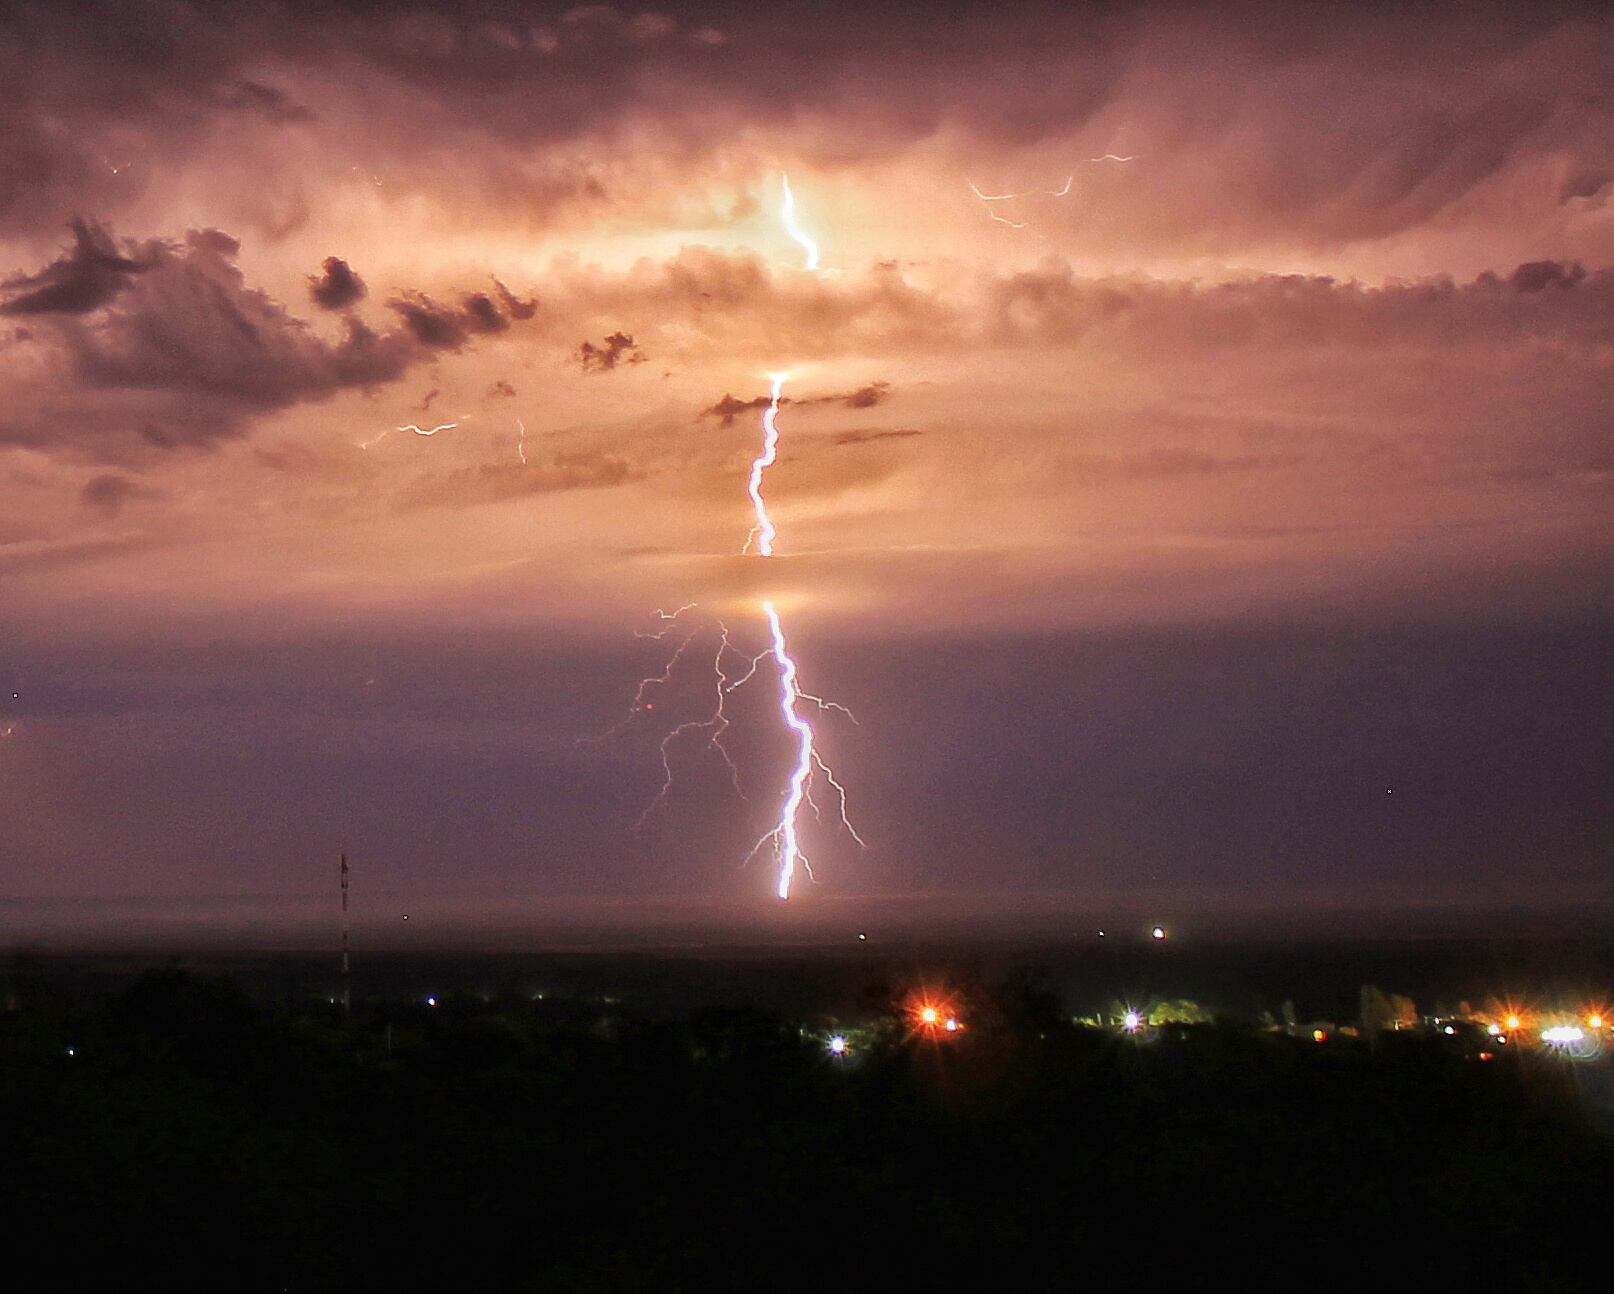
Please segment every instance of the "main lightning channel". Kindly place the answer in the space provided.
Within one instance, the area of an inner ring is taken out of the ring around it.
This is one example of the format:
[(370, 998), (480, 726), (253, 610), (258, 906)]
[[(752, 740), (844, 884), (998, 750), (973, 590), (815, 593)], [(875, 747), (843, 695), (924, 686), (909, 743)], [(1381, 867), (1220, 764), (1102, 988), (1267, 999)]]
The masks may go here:
[(761, 557), (774, 556), (774, 542), (777, 533), (769, 515), (762, 492), (763, 477), (766, 469), (774, 464), (777, 458), (778, 432), (776, 422), (783, 384), (789, 374), (777, 373), (771, 375), (771, 400), (763, 415), (764, 436), (762, 449), (751, 465), (747, 488), (754, 508), (756, 523), (747, 542), (747, 548), (753, 540)]
[(779, 863), (777, 894), (781, 900), (788, 899), (798, 861), (803, 861), (799, 844), (797, 820), (800, 808), (807, 795), (807, 784), (815, 758), (813, 729), (797, 712), (796, 706), (800, 695), (797, 682), (797, 665), (788, 651), (780, 618), (773, 601), (763, 601), (763, 609), (769, 624), (773, 655), (780, 671), (781, 688), (780, 711), (785, 723), (797, 737), (797, 761), (792, 773), (777, 832)]

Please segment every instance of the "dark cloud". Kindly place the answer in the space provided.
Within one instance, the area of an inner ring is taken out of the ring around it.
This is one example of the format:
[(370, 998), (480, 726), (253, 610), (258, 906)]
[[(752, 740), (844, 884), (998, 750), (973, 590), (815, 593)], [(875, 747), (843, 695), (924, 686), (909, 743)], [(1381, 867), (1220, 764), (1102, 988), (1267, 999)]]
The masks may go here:
[(423, 413), (429, 410), (431, 405), (440, 393), (440, 388), (434, 387), (426, 393), (417, 407), (417, 411)]
[[(802, 398), (781, 396), (780, 405), (812, 406), (817, 405), (839, 405), (854, 409), (864, 409), (877, 406), (889, 397), (891, 385), (888, 381), (880, 380), (850, 392), (833, 393)], [(759, 396), (743, 400), (726, 393), (720, 400), (699, 412), (697, 418), (716, 417), (723, 427), (730, 426), (740, 414), (767, 408), (771, 403), (771, 396)]]
[(548, 463), (520, 464), (488, 464), (419, 478), (398, 495), (397, 506), (403, 510), (432, 507), (470, 507), (529, 496), (581, 489), (599, 489), (624, 484), (637, 476), (625, 459), (607, 454), (579, 452), (559, 454)]
[(523, 321), (531, 319), (537, 312), (539, 303), (536, 297), (524, 300), (517, 297), (499, 280), (495, 279), (494, 284), (497, 295), (506, 312), (512, 320)]
[(254, 113), (274, 124), (282, 124), (314, 121), (316, 115), (306, 107), (294, 102), (281, 89), (250, 80), (239, 80), (220, 86), (214, 99), (220, 106), (228, 109)]
[(717, 417), (723, 427), (730, 427), (741, 413), (768, 408), (771, 402), (770, 396), (762, 396), (741, 400), (726, 392), (716, 403), (700, 411), (699, 418)]
[(588, 340), (583, 341), (575, 353), (584, 371), (601, 372), (613, 370), (620, 364), (635, 365), (645, 362), (648, 357), (636, 345), (632, 336), (619, 330), (608, 335), (598, 347)]
[[(889, 393), (890, 383), (886, 381), (879, 381), (860, 388), (844, 397), (841, 402), (849, 408), (860, 409), (873, 407), (881, 403)], [(824, 397), (824, 399), (833, 401), (837, 397)]]
[(181, 244), (152, 240), (120, 251), (106, 229), (86, 222), (75, 227), (75, 248), (43, 271), (8, 280), (15, 294), (7, 308), (49, 323), (49, 331), (27, 344), (60, 350), (60, 362), (46, 367), (43, 382), (0, 423), (0, 441), (77, 447), (136, 443), (166, 450), (237, 435), (261, 414), (350, 389), (366, 389), (397, 380), (440, 348), (463, 346), (470, 334), (464, 317), (419, 294), (404, 293), (393, 303), (404, 323), (379, 333), (353, 314), (346, 315), (334, 340), (321, 335), (259, 289), (250, 288), (237, 264), (239, 240), (217, 229), (192, 230)]
[(81, 502), (86, 506), (97, 510), (110, 517), (118, 514), (126, 503), (133, 499), (152, 495), (151, 489), (124, 475), (115, 473), (104, 473), (94, 477), (83, 486), (80, 492)]
[(72, 327), (65, 334), (83, 382), (102, 389), (185, 391), (243, 407), (276, 407), (346, 387), (371, 385), (401, 377), (414, 355), (398, 334), (379, 336), (354, 317), (345, 321), (345, 336), (335, 344), (323, 341), (260, 290), (249, 288), (234, 261), (237, 241), (216, 229), (191, 232), (183, 248), (162, 249), (155, 267), (134, 282), (98, 329)]
[(523, 302), (516, 298), (501, 284), (496, 284), (498, 300), (486, 293), (468, 293), (463, 296), (460, 309), (456, 310), (440, 304), (425, 294), (411, 291), (400, 293), (388, 302), (389, 307), (398, 313), (411, 332), (421, 344), (435, 349), (460, 350), (473, 334), (499, 333), (508, 329), (512, 320), (529, 320), (536, 311), (536, 301)]
[(498, 332), (507, 329), (510, 324), (491, 297), (480, 292), (466, 295), (463, 301), (463, 308), (470, 328), (477, 332)]
[(458, 350), (468, 340), (470, 330), (464, 317), (449, 308), (441, 306), (423, 293), (408, 292), (393, 298), (388, 304), (402, 319), (409, 331), (420, 344), (435, 349)]
[(1539, 292), (1549, 287), (1570, 288), (1583, 281), (1587, 275), (1581, 263), (1566, 264), (1554, 261), (1538, 261), (1520, 264), (1511, 276), (1509, 282), (1516, 291), (1523, 293)]
[(119, 254), (110, 234), (99, 224), (81, 219), (71, 221), (74, 243), (71, 250), (34, 275), (19, 275), (0, 283), (0, 293), (15, 293), (0, 306), (0, 315), (60, 314), (84, 314), (108, 304), (129, 284), (133, 276), (150, 267), (151, 262)]
[(865, 430), (855, 429), (838, 433), (832, 442), (837, 446), (858, 445), (880, 440), (913, 438), (923, 436), (923, 432), (916, 429)]
[[(1055, 218), (1104, 238), (1141, 233), (1198, 250), (1272, 239), (1308, 249), (1386, 236), (1430, 222), (1482, 218), (1474, 199), (1511, 175), (1534, 184), (1544, 209), (1596, 195), (1606, 184), (1614, 95), (1610, 17), (1593, 5), (1471, 6), (1454, 12), (1382, 8), (1358, 22), (1331, 8), (1271, 4), (949, 7), (947, 21), (916, 27), (898, 7), (838, 2), (798, 9), (694, 4), (667, 15), (591, 5), (546, 19), (497, 5), (420, 0), (402, 11), (383, 5), (218, 6), (175, 0), (158, 8), (93, 0), (71, 6), (14, 0), (0, 60), (0, 224), (18, 230), (139, 201), (145, 186), (108, 165), (134, 155), (164, 183), (189, 170), (228, 134), (300, 124), (333, 145), (360, 131), (375, 154), (419, 180), (420, 158), (452, 159), (456, 182), (475, 198), (553, 190), (540, 205), (595, 207), (615, 196), (588, 166), (531, 164), (561, 144), (664, 138), (688, 156), (744, 131), (831, 166), (882, 158), (916, 140), (964, 136), (1009, 168), (1062, 152), (1090, 157), (1114, 145), (1147, 157), (1119, 186), (1100, 176)], [(408, 126), (378, 133), (365, 115), (374, 109)], [(1318, 147), (1317, 122), (1330, 122), (1326, 146)], [(296, 93), (267, 80), (271, 66)]]
[(322, 274), (309, 277), (310, 294), (314, 302), (324, 310), (343, 310), (355, 304), (366, 296), (367, 288), (360, 276), (338, 257), (331, 256), (324, 259)]
[(516, 390), (507, 380), (499, 379), (494, 382), (487, 392), (488, 398), (514, 398), (517, 394)]

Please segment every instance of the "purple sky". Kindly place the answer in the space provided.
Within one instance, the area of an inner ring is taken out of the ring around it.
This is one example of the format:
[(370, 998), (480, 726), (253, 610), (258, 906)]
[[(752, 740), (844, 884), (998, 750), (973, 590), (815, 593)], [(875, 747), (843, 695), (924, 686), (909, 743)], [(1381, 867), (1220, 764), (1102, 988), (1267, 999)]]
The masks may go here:
[[(780, 803), (790, 755), (769, 673), (733, 694), (729, 740), (745, 799), (699, 734), (673, 747), (674, 789), (635, 830), (661, 779), (659, 738), (709, 705), (714, 675), (693, 647), (649, 710), (600, 743), (667, 655), (653, 612), (697, 601), (748, 654), (763, 648), (762, 598), (779, 603), (806, 686), (853, 709), (817, 722), (868, 850), (809, 819), (806, 910), (884, 899), (1014, 908), (1036, 894), (1078, 907), (1131, 894), (1187, 912), (1200, 901), (1283, 910), (1412, 899), (1490, 904), (1601, 895), (1614, 841), (1614, 23), (1595, 6), (1309, 9), (1286, 6), (978, 6), (909, 15), (852, 6), (105, 5), (94, 15), (23, 2), (0, 16), (0, 843), (0, 904), (50, 898), (293, 897), (324, 893), (338, 848), (362, 859), (375, 912), (442, 901), (700, 901), (743, 913), (772, 903), (768, 860), (740, 864)], [(780, 556), (740, 555), (751, 517), (744, 483), (773, 371), (789, 371), (779, 462), (768, 478)], [(823, 264), (811, 273), (779, 217), (785, 173)]]

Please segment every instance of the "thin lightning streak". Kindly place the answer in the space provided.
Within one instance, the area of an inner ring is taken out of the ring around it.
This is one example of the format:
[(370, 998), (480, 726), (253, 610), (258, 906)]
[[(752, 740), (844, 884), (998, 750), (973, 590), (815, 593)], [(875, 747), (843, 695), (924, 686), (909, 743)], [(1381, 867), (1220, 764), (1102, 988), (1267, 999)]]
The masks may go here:
[[(641, 828), (653, 813), (664, 804), (675, 780), (671, 760), (673, 744), (688, 731), (706, 731), (706, 745), (716, 749), (729, 769), (731, 783), (740, 799), (748, 799), (741, 785), (739, 769), (721, 738), (730, 726), (725, 709), (726, 697), (745, 679), (732, 680), (724, 668), (724, 654), (744, 655), (731, 641), (726, 625), (721, 620), (711, 619), (694, 625), (676, 637), (677, 644), (659, 672), (641, 679), (626, 717), (611, 729), (595, 737), (580, 739), (578, 744), (597, 744), (622, 733), (640, 716), (656, 709), (655, 693), (671, 684), (680, 663), (707, 629), (716, 630), (717, 644), (712, 658), (713, 680), (713, 707), (706, 717), (683, 721), (663, 735), (658, 747), (663, 771), (663, 783), (635, 822), (635, 829)], [(652, 632), (636, 632), (635, 637), (662, 642), (675, 633), (688, 613), (698, 608), (692, 601), (670, 611), (658, 609), (652, 614), (663, 626)]]
[(377, 436), (366, 442), (361, 442), (361, 447), (366, 450), (383, 439), (394, 431), (401, 432), (412, 432), (418, 436), (427, 437), (433, 436), (440, 432), (456, 428), (459, 424), (457, 421), (445, 424), (440, 424), (427, 429), (414, 424), (408, 424), (384, 430)]
[[(646, 807), (635, 824), (638, 829), (664, 803), (671, 790), (674, 778), (671, 760), (671, 747), (685, 732), (702, 731), (707, 733), (706, 746), (717, 750), (728, 767), (735, 792), (743, 799), (747, 799), (740, 784), (738, 767), (721, 741), (730, 724), (724, 709), (729, 687), (722, 665), (723, 652), (732, 649), (726, 626), (720, 621), (713, 621), (719, 637), (714, 660), (714, 701), (712, 709), (706, 718), (688, 720), (677, 725), (664, 736), (659, 747), (663, 772), (663, 782), (655, 797)], [(675, 655), (681, 655), (688, 643), (701, 633), (701, 627), (697, 627)], [(666, 674), (671, 674), (670, 664)]]
[(832, 770), (814, 750), (813, 760), (816, 767), (824, 776), (836, 792), (840, 803), (839, 819), (844, 828), (860, 847), (867, 848), (867, 844), (854, 827), (847, 814), (845, 788), (835, 777)]
[[(964, 177), (966, 184), (974, 196), (983, 203), (990, 204), (1038, 196), (1062, 198), (1070, 194), (1075, 177), (1072, 171), (1059, 190), (1035, 190), (1023, 192), (985, 193), (969, 177)], [(1087, 159), (1092, 163), (1112, 162), (1123, 163), (1135, 160), (1137, 155), (1119, 155), (1108, 153)], [(1028, 222), (1018, 222), (999, 215), (988, 206), (987, 214), (995, 222), (1016, 229), (1028, 228)]]
[(518, 428), (519, 432), (518, 445), (518, 455), (522, 465), (527, 465), (527, 458), (525, 452), (525, 431), (524, 422), (518, 418)]
[(805, 269), (809, 271), (817, 271), (819, 262), (819, 250), (816, 242), (801, 229), (796, 220), (793, 196), (787, 176), (782, 177), (783, 199), (781, 218), (787, 232), (793, 240), (802, 246), (806, 254)]
[(1008, 201), (1040, 194), (1052, 197), (1062, 197), (1069, 194), (1075, 175), (1071, 173), (1062, 187), (1056, 191), (1047, 191), (1039, 190), (1022, 193), (987, 194), (982, 192), (973, 182), (966, 177), (966, 183), (976, 197), (983, 202), (995, 202)]

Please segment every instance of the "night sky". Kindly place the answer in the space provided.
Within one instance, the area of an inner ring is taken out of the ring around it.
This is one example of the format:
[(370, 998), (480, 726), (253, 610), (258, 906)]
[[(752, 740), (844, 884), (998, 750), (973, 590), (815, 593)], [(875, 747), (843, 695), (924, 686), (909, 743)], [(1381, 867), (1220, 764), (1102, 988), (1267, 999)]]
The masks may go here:
[[(117, 3), (0, 7), (0, 929), (24, 930), (39, 902), (271, 904), (333, 893), (336, 851), (352, 854), (367, 915), (594, 902), (762, 912), (777, 903), (767, 857), (741, 863), (779, 808), (791, 754), (770, 669), (731, 695), (730, 771), (697, 731), (672, 746), (673, 789), (636, 829), (661, 780), (659, 738), (712, 703), (711, 627), (634, 717), (634, 687), (670, 654), (655, 611), (697, 602), (748, 656), (766, 645), (761, 599), (778, 603), (806, 688), (853, 710), (813, 717), (867, 850), (808, 813), (803, 831), (816, 876), (790, 901), (808, 910), (947, 903), (983, 913), (1137, 900), (1178, 919), (1210, 906), (1290, 913), (1348, 905), (1577, 903), (1606, 891), (1614, 829), (1614, 22), (1599, 6), (1042, 6), (692, 5)], [(779, 460), (766, 479), (779, 556), (740, 554), (753, 518), (745, 487), (773, 372), (786, 372)], [(786, 173), (822, 267), (810, 272), (779, 216)]]

